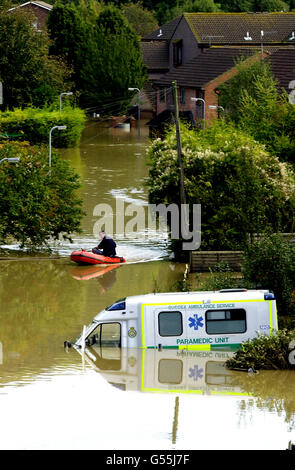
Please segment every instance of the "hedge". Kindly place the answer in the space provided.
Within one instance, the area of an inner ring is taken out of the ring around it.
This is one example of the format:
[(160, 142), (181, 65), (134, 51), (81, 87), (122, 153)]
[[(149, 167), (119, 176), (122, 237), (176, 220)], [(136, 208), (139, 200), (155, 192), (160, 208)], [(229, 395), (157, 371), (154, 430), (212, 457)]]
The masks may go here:
[(5, 140), (10, 139), (22, 141), (28, 141), (33, 145), (45, 143), (49, 143), (49, 132), (52, 127), (62, 125), (67, 126), (66, 130), (54, 130), (52, 133), (52, 146), (58, 148), (76, 147), (80, 141), (86, 118), (84, 111), (78, 108), (73, 108), (64, 106), (60, 115), (59, 110), (42, 109), (36, 108), (15, 109), (12, 111), (7, 111), (0, 113), (0, 140)]
[(19, 163), (11, 163), (4, 161), (0, 166), (0, 243), (9, 243), (11, 239), (31, 249), (48, 245), (53, 239), (71, 239), (71, 234), (81, 232), (80, 224), (84, 213), (78, 191), (81, 185), (79, 177), (73, 170), (68, 162), (62, 158), (56, 151), (52, 151), (52, 160), (51, 171), (49, 172), (48, 150), (46, 146), (31, 146), (25, 142), (7, 142), (0, 145), (0, 159), (6, 158), (19, 157)]

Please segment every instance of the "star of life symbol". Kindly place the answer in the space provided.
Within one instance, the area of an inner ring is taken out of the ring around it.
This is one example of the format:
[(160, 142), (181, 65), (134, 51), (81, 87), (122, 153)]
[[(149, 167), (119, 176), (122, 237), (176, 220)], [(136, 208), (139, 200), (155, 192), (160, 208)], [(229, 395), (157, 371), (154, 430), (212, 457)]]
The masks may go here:
[(190, 329), (192, 327), (195, 329), (193, 330), (198, 330), (199, 326), (200, 328), (204, 326), (203, 322), (203, 318), (202, 316), (198, 317), (198, 314), (194, 314), (193, 317), (189, 317), (189, 325)]
[(203, 370), (201, 367), (199, 370), (198, 365), (195, 365), (193, 368), (189, 368), (189, 378), (193, 378), (194, 381), (196, 381), (203, 378)]

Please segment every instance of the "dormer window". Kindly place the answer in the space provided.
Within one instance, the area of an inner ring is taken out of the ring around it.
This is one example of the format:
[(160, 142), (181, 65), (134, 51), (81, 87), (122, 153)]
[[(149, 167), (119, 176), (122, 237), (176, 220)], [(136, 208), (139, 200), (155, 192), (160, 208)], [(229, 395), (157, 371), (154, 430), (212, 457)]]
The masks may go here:
[(174, 67), (176, 67), (182, 64), (182, 40), (177, 40), (173, 42), (173, 63)]

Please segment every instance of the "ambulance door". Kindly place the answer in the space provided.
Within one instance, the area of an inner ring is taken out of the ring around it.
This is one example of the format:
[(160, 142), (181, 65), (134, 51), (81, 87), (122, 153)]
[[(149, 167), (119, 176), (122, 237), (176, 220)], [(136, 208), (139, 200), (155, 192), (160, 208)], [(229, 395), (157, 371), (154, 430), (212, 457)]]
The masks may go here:
[(175, 309), (169, 309), (164, 306), (155, 308), (154, 313), (155, 335), (155, 346), (159, 348), (160, 347), (176, 347), (183, 343), (183, 341), (187, 336), (185, 314), (182, 310), (175, 307)]

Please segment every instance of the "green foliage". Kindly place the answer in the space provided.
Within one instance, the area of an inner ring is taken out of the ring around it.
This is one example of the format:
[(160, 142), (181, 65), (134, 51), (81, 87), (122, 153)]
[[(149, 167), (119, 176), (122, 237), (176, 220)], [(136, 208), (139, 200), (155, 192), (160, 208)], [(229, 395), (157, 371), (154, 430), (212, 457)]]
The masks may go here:
[(237, 351), (234, 356), (226, 362), (226, 367), (233, 369), (247, 369), (252, 368), (253, 370), (266, 369), (290, 369), (295, 368), (288, 359), (290, 352), (289, 346), (292, 340), (295, 340), (295, 330), (290, 331), (284, 330), (280, 330), (273, 333), (270, 337), (266, 335), (261, 335), (256, 338), (247, 341), (242, 344), (242, 348)]
[(68, 163), (60, 158), (57, 154), (53, 153), (51, 174), (49, 174), (48, 157), (48, 148), (31, 147), (24, 143), (11, 142), (0, 145), (0, 159), (19, 156), (21, 160), (17, 163), (2, 162), (0, 166), (0, 211), (1, 215), (0, 226), (0, 237), (3, 243), (11, 237), (23, 246), (35, 247), (45, 245), (52, 239), (58, 239), (60, 236), (69, 240), (71, 233), (80, 231), (80, 221), (83, 214), (81, 207), (82, 202), (77, 197), (75, 193), (80, 186), (78, 177), (70, 167)]
[(53, 56), (49, 58), (48, 53), (49, 44), (47, 34), (38, 32), (32, 25), (34, 19), (28, 14), (19, 9), (12, 13), (2, 12), (0, 16), (0, 76), (3, 83), (4, 104), (5, 108), (11, 108), (16, 106), (21, 107), (28, 105), (43, 106), (47, 103), (52, 103), (63, 89), (64, 82), (68, 76), (68, 72), (63, 62), (57, 59)]
[(59, 110), (54, 110), (33, 108), (17, 109), (0, 113), (0, 131), (3, 139), (5, 139), (5, 135), (12, 136), (14, 140), (24, 140), (28, 141), (32, 144), (48, 143), (49, 139), (49, 132), (52, 127), (59, 125), (67, 125), (67, 130), (56, 130), (52, 132), (52, 145), (56, 147), (72, 147), (78, 145), (85, 122), (85, 115), (83, 111), (78, 108), (67, 107), (63, 105), (60, 117)]
[(242, 273), (245, 280), (248, 284), (255, 288), (271, 289), (275, 293), (279, 316), (291, 316), (294, 323), (295, 315), (295, 289), (294, 285), (295, 273), (295, 244), (291, 242), (287, 239), (283, 239), (281, 235), (273, 234), (269, 236), (264, 236), (259, 239), (248, 244), (245, 249), (244, 254), (242, 268)]
[[(220, 10), (226, 12), (243, 12), (288, 11), (295, 8), (295, 4), (294, 0), (285, 0), (287, 1), (279, 0), (218, 0), (215, 2), (206, 0), (203, 2), (194, 2), (194, 0), (170, 0), (168, 3), (163, 0), (142, 0), (143, 6), (149, 10), (154, 11), (160, 26), (172, 19), (171, 10), (175, 8), (179, 12), (176, 14), (182, 14), (183, 12), (194, 11), (216, 11)], [(189, 9), (192, 3), (215, 6), (219, 10), (197, 9), (193, 10)], [(128, 0), (105, 0), (105, 4), (114, 4), (118, 6), (128, 3)]]
[(85, 86), (82, 76), (85, 65), (85, 55), (92, 43), (91, 41), (93, 26), (99, 10), (90, 5), (86, 14), (85, 7), (90, 2), (71, 2), (65, 4), (60, 2), (55, 3), (50, 13), (47, 21), (48, 33), (51, 40), (50, 54), (54, 56), (60, 56), (64, 59), (71, 71), (71, 80), (73, 81), (77, 94), (83, 93)]
[(288, 3), (281, 0), (261, 0), (260, 4), (260, 8), (255, 11), (268, 12), (281, 12), (285, 11), (285, 12), (289, 11), (290, 7), (289, 7)]
[(206, 278), (203, 282), (201, 282), (200, 290), (209, 291), (215, 291), (223, 289), (229, 289), (243, 287), (243, 279), (237, 276), (227, 263), (221, 262), (215, 265), (214, 267), (209, 269), (210, 274)]
[(259, 60), (251, 63), (245, 64), (244, 59), (240, 58), (236, 65), (238, 73), (229, 80), (219, 86), (220, 96), (220, 104), (230, 112), (231, 119), (236, 123), (241, 122), (241, 111), (246, 93), (254, 99), (256, 99), (257, 95), (256, 88), (252, 85), (259, 80), (267, 88), (269, 85), (273, 91), (274, 79), (268, 63), (264, 61)]
[(128, 87), (136, 87), (140, 89), (143, 85), (146, 79), (145, 70), (142, 60), (142, 56), (139, 42), (139, 38), (130, 26), (119, 10), (112, 7), (109, 7), (102, 10), (97, 19), (96, 26), (93, 37), (95, 47), (89, 50), (92, 52), (88, 58), (88, 62), (87, 73), (83, 77), (88, 86), (86, 87), (84, 103), (89, 106), (94, 103), (102, 104), (107, 101), (114, 104), (114, 110), (118, 102), (117, 108), (114, 112), (119, 111), (125, 99), (125, 105), (130, 101), (130, 92), (128, 92)]
[[(248, 239), (248, 233), (261, 233), (267, 230), (289, 232), (293, 226), (295, 203), (295, 174), (288, 164), (279, 162), (277, 158), (269, 155), (261, 145), (248, 135), (223, 122), (219, 121), (205, 131), (198, 132), (188, 130), (183, 126), (181, 132), (184, 181), (187, 203), (192, 204), (201, 204), (202, 214), (202, 249), (241, 249)], [(175, 129), (172, 128), (166, 135), (165, 140), (155, 139), (148, 150), (149, 166), (149, 177), (147, 183), (151, 203), (179, 203), (179, 173)]]
[(172, 7), (168, 13), (167, 11), (167, 20), (171, 20), (176, 17), (184, 13), (185, 12), (189, 13), (190, 12), (211, 12), (211, 13), (220, 11), (219, 5), (214, 2), (214, 0), (185, 0), (179, 3), (173, 8)]
[(219, 0), (220, 5), (222, 10), (228, 12), (262, 12), (285, 11), (289, 11), (291, 2), (285, 2), (281, 0)]
[(113, 7), (106, 7), (99, 9), (90, 16), (80, 14), (82, 7), (77, 7), (72, 3), (64, 5), (59, 3), (54, 6), (49, 16), (48, 23), (49, 33), (53, 43), (50, 53), (62, 55), (73, 69), (72, 79), (75, 83), (76, 89), (80, 95), (80, 105), (85, 108), (100, 107), (106, 102), (114, 104), (113, 112), (117, 111), (116, 106), (117, 102), (126, 106), (130, 100), (130, 94), (127, 87), (134, 87), (141, 88), (146, 78), (138, 36), (118, 9)]
[(294, 106), (289, 103), (287, 94), (280, 92), (278, 85), (273, 76), (268, 62), (261, 61), (248, 65), (238, 64), (238, 74), (231, 79), (226, 83), (220, 86), (221, 97), (220, 104), (227, 109), (230, 115), (230, 119), (243, 130), (251, 135), (258, 141), (265, 144), (267, 150), (272, 154), (277, 156), (283, 161), (289, 161), (294, 162), (295, 158), (295, 143), (294, 136), (295, 113)]
[(124, 16), (128, 21), (130, 25), (139, 36), (143, 37), (150, 33), (154, 30), (158, 28), (158, 24), (153, 12), (146, 9), (142, 6), (142, 2), (135, 3), (129, 3), (125, 4), (121, 7), (121, 11)]

